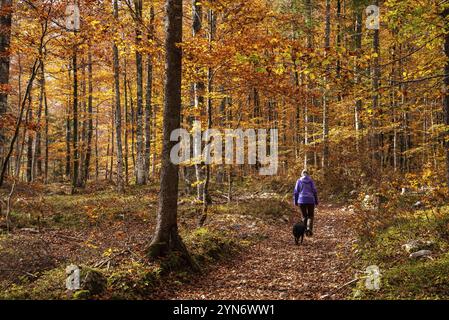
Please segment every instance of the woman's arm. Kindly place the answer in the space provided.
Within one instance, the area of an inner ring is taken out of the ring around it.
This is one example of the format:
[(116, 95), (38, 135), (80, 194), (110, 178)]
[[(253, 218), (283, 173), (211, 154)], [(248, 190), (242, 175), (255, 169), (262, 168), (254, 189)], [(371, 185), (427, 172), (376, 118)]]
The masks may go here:
[(296, 206), (297, 204), (300, 191), (300, 180), (298, 180), (295, 187), (294, 192), (294, 205)]
[(315, 205), (318, 205), (318, 199), (317, 190), (313, 181), (312, 182), (312, 190), (314, 195), (315, 201)]

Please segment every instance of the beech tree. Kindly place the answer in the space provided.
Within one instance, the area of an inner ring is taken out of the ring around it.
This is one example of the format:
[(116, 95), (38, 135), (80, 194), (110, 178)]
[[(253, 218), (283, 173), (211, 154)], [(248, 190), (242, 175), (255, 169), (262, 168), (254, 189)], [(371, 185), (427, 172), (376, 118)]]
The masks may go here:
[(161, 160), (161, 174), (160, 183), (159, 206), (157, 216), (157, 223), (156, 230), (149, 248), (149, 255), (154, 257), (167, 255), (171, 250), (180, 251), (191, 265), (194, 265), (182, 240), (178, 233), (177, 216), (178, 198), (179, 166), (173, 163), (170, 158), (170, 153), (176, 142), (170, 140), (170, 136), (173, 130), (180, 128), (181, 120), (181, 86), (182, 64), (182, 51), (179, 45), (182, 41), (182, 19), (183, 15), (182, 0), (167, 0), (165, 12), (166, 13), (165, 60), (164, 104), (163, 117), (163, 141)]
[(449, 133), (449, 29), (448, 24), (449, 24), (448, 20), (449, 16), (449, 6), (442, 11), (443, 21), (446, 27), (444, 41), (444, 50), (446, 57), (446, 62), (444, 70), (444, 79), (445, 91), (443, 99), (444, 125), (448, 126), (446, 130), (445, 146), (446, 166), (446, 181), (449, 188), (449, 141), (448, 137)]
[[(123, 165), (122, 140), (122, 118), (121, 107), (120, 84), (120, 69), (119, 54), (117, 45), (114, 40), (113, 47), (113, 53), (114, 75), (115, 107), (114, 114), (115, 118), (116, 138), (117, 147), (116, 148), (116, 154), (117, 180), (117, 189), (120, 193), (124, 192)], [(114, 8), (114, 18), (118, 20), (118, 0), (114, 0), (113, 6)]]
[[(1, 0), (0, 5), (0, 120), (4, 121), (3, 117), (4, 117), (7, 111), (8, 105), (9, 79), (10, 59), (10, 40), (11, 34), (12, 12), (12, 0)], [(3, 156), (5, 143), (5, 134), (2, 127), (0, 127), (0, 166), (2, 165), (4, 160)]]
[(147, 175), (145, 173), (145, 148), (144, 143), (143, 106), (143, 60), (141, 51), (142, 33), (141, 27), (142, 23), (142, 15), (143, 7), (142, 0), (134, 0), (136, 31), (135, 43), (136, 47), (136, 75), (137, 73), (136, 81), (137, 107), (136, 111), (137, 113), (136, 117), (137, 121), (136, 131), (137, 139), (137, 147), (136, 176), (136, 183), (141, 185), (146, 183), (145, 179)]

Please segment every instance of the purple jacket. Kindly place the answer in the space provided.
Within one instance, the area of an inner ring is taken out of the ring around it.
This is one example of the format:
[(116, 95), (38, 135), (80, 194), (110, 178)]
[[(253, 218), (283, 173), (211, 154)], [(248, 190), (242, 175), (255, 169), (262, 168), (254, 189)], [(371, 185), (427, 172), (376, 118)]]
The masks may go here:
[(308, 176), (302, 176), (297, 182), (294, 191), (294, 205), (305, 204), (313, 204), (318, 205), (318, 201), (317, 192), (315, 185), (312, 179)]

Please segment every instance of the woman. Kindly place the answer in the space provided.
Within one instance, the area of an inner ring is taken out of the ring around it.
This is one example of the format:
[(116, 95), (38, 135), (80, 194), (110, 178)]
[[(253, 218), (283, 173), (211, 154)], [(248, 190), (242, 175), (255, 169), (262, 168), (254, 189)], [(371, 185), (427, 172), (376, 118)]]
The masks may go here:
[(312, 237), (313, 233), (313, 229), (314, 211), (316, 205), (318, 205), (318, 200), (317, 191), (314, 183), (312, 179), (309, 175), (306, 169), (302, 170), (301, 178), (297, 182), (294, 191), (294, 205), (300, 207), (304, 220), (304, 224), (307, 229), (306, 234)]

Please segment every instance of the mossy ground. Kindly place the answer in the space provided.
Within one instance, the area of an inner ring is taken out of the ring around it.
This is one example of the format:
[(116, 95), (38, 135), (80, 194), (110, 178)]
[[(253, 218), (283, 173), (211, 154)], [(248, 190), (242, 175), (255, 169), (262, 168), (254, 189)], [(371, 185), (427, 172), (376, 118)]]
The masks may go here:
[[(359, 282), (352, 297), (362, 299), (449, 299), (449, 205), (438, 208), (414, 211), (396, 219), (387, 227), (378, 231), (373, 239), (360, 242), (358, 249), (360, 259), (358, 267), (362, 268), (371, 265), (379, 266), (381, 273), (381, 290), (366, 290), (363, 280)], [(430, 241), (432, 254), (430, 258), (425, 258), (417, 260), (411, 259), (402, 246), (412, 240)]]
[[(193, 275), (176, 253), (162, 260), (152, 261), (146, 257), (145, 250), (155, 226), (157, 203), (157, 184), (142, 187), (130, 186), (124, 195), (117, 195), (113, 186), (106, 185), (100, 188), (85, 191), (72, 195), (63, 190), (64, 186), (48, 186), (49, 190), (42, 192), (40, 196), (23, 194), (18, 195), (12, 214), (13, 228), (12, 233), (8, 235), (0, 230), (0, 270), (0, 299), (139, 299), (151, 297), (156, 288), (167, 285), (171, 282), (187, 282)], [(282, 199), (263, 199), (248, 197), (230, 203), (213, 194), (214, 204), (210, 207), (208, 219), (204, 227), (198, 228), (197, 224), (201, 213), (201, 206), (194, 197), (181, 192), (179, 211), (179, 226), (181, 235), (193, 259), (200, 265), (202, 272), (207, 272), (208, 266), (220, 260), (230, 258), (239, 253), (244, 248), (262, 239), (264, 235), (257, 232), (257, 226), (278, 219), (288, 212)], [(65, 287), (65, 269), (71, 262), (85, 269), (94, 267), (105, 278), (105, 285), (100, 293), (84, 288), (77, 292), (68, 293)], [(241, 186), (236, 184), (236, 195), (240, 194)]]

